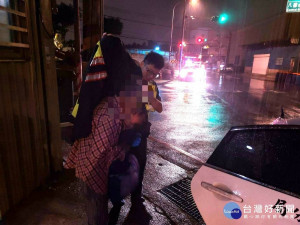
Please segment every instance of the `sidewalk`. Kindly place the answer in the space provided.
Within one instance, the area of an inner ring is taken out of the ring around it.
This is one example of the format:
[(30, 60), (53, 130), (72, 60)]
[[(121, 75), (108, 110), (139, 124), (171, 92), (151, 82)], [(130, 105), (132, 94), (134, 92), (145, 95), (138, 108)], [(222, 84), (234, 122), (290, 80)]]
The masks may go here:
[[(85, 210), (84, 198), (82, 194), (80, 182), (74, 176), (74, 171), (68, 170), (64, 170), (63, 172), (52, 178), (50, 184), (35, 191), (16, 208), (8, 214), (3, 222), (4, 225), (37, 225), (41, 224), (46, 225), (87, 225)], [(166, 160), (152, 151), (153, 148), (160, 148), (157, 144), (149, 141), (148, 146), (148, 158), (144, 181), (144, 196), (146, 209), (150, 216), (146, 213), (137, 217), (128, 216), (130, 209), (130, 197), (125, 200), (125, 204), (122, 208), (118, 224), (131, 224), (172, 225), (176, 224), (185, 225), (189, 225), (198, 224), (195, 220), (186, 214), (157, 191), (164, 187), (188, 176), (189, 172), (182, 168)], [(66, 149), (67, 144), (63, 145)]]
[(248, 73), (245, 73), (241, 74), (241, 76), (246, 77), (252, 79), (262, 80), (267, 81), (275, 81), (276, 75), (277, 74), (268, 74), (264, 75), (254, 74)]

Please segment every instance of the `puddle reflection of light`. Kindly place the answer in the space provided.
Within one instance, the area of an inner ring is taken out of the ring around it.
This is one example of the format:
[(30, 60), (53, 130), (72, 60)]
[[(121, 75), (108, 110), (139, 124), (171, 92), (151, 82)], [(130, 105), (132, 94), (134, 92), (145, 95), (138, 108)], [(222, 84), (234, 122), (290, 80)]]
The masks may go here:
[[(207, 93), (208, 89), (206, 88), (210, 86), (209, 80), (203, 79), (203, 83), (193, 82), (184, 82), (176, 80), (165, 84), (163, 87), (170, 92), (170, 96), (169, 101), (164, 103), (166, 110), (161, 116), (163, 116), (163, 120), (159, 120), (155, 121), (155, 126), (164, 127), (164, 131), (161, 135), (168, 140), (172, 140), (176, 146), (186, 147), (187, 142), (195, 142), (191, 140), (211, 141), (214, 140), (219, 141), (224, 134), (218, 127), (227, 121), (222, 104), (215, 102), (212, 98), (210, 100), (211, 94)], [(211, 128), (214, 128), (215, 131), (213, 135), (211, 133)], [(168, 121), (168, 123), (162, 122), (163, 121)], [(151, 116), (156, 114), (150, 114)]]
[(195, 69), (194, 74), (194, 81), (198, 83), (200, 82), (206, 84), (206, 71), (205, 69), (201, 67), (202, 68)]
[(220, 76), (219, 81), (219, 88), (221, 88), (223, 83), (223, 78), (224, 77)]
[(225, 120), (224, 117), (224, 109), (221, 104), (217, 103), (212, 105), (211, 105), (209, 109), (207, 120), (209, 123), (211, 127), (213, 127), (220, 126), (223, 122)]
[(182, 69), (182, 71), (180, 73), (180, 77), (184, 79), (184, 77), (185, 79), (189, 71), (186, 69)]
[(206, 70), (202, 68), (198, 68), (200, 69), (196, 69), (193, 75), (193, 82), (191, 86), (193, 87), (191, 87), (193, 91), (193, 92), (197, 92), (197, 93), (201, 92), (205, 92), (207, 87), (206, 78)]

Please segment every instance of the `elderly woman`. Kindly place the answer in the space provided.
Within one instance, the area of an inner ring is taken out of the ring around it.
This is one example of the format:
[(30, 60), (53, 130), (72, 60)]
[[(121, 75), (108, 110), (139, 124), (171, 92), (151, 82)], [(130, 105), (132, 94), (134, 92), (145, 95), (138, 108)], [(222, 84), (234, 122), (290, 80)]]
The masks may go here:
[(118, 159), (123, 160), (127, 151), (130, 147), (130, 143), (127, 142), (119, 143), (119, 138), (121, 131), (140, 125), (145, 121), (145, 112), (144, 114), (141, 98), (142, 94), (141, 90), (137, 91), (136, 87), (142, 87), (136, 85), (134, 91), (130, 85), (123, 91), (121, 91), (119, 96), (108, 97), (102, 100), (93, 112), (92, 127), (92, 133), (87, 137), (76, 140), (65, 164), (65, 168), (75, 168), (76, 173), (76, 177), (83, 181), (85, 194), (87, 199), (87, 207), (88, 225), (108, 224), (108, 174), (109, 168), (113, 161)]

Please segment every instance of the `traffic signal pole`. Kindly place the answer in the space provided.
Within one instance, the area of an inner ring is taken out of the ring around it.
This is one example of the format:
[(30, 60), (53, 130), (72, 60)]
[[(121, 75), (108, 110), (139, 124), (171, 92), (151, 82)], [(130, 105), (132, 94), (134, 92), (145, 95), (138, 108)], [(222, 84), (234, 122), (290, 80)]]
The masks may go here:
[(185, 0), (184, 3), (184, 10), (183, 17), (182, 26), (182, 30), (181, 43), (182, 43), (180, 48), (180, 52), (179, 67), (179, 73), (181, 72), (182, 64), (183, 49), (184, 45), (183, 46), (184, 40), (184, 33), (185, 21), (186, 5), (187, 0)]

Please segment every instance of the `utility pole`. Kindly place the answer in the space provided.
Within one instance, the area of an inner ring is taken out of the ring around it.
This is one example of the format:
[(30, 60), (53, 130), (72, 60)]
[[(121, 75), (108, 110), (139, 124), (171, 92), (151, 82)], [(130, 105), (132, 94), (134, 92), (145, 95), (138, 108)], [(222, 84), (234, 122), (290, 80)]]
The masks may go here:
[(182, 33), (181, 42), (180, 55), (179, 68), (179, 72), (181, 72), (182, 62), (183, 51), (184, 45), (184, 33), (185, 21), (186, 5), (187, 0), (185, 0), (184, 3), (183, 21), (182, 22)]
[(174, 6), (173, 8), (172, 15), (171, 31), (170, 40), (169, 55), (169, 62), (170, 60), (170, 56), (172, 52), (173, 38), (174, 21), (175, 9), (178, 4), (182, 2), (177, 2)]
[(44, 89), (45, 100), (47, 104), (46, 110), (47, 120), (51, 121), (51, 125), (47, 126), (47, 130), (49, 142), (48, 146), (50, 158), (50, 169), (55, 172), (62, 170), (62, 165), (61, 161), (62, 157), (61, 151), (57, 150), (61, 148), (61, 138), (59, 110), (58, 97), (57, 77), (56, 72), (55, 56), (55, 52), (53, 40), (54, 34), (52, 20), (52, 5), (50, 0), (36, 0), (38, 13), (39, 14), (37, 18), (40, 38), (40, 53), (43, 77), (45, 86)]

